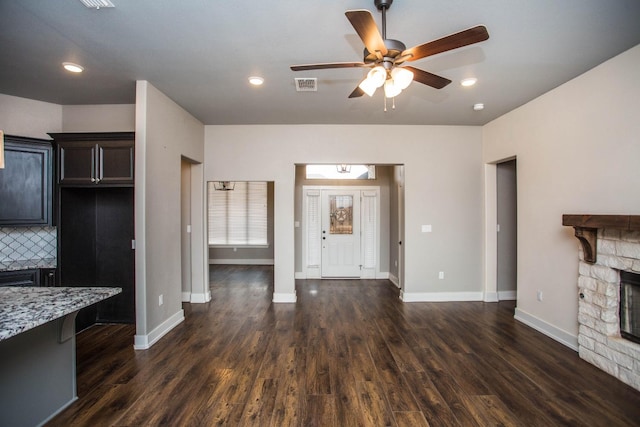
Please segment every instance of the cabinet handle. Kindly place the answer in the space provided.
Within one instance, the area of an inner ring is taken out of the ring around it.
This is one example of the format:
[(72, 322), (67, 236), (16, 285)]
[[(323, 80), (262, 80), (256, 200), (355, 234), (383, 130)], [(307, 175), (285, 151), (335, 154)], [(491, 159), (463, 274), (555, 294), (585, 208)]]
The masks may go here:
[(96, 179), (92, 177), (91, 180), (91, 182), (96, 182)]

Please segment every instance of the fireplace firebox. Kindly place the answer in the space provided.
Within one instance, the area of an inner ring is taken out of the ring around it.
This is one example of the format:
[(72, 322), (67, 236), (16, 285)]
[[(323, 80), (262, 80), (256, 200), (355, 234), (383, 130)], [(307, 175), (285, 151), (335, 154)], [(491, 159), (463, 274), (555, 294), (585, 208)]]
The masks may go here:
[(624, 271), (620, 271), (620, 332), (622, 337), (640, 344), (640, 274)]

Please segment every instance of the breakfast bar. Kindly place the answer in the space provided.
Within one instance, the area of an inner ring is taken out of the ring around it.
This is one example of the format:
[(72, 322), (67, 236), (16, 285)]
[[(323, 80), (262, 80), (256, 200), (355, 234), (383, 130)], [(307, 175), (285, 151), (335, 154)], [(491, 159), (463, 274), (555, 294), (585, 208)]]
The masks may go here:
[(0, 425), (23, 426), (41, 425), (76, 399), (75, 318), (79, 310), (120, 293), (122, 288), (110, 287), (0, 287)]

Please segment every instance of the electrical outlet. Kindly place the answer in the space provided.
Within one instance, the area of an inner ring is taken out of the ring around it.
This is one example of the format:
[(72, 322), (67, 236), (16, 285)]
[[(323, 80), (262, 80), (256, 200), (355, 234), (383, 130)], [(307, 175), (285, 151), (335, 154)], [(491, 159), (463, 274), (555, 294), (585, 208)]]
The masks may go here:
[(396, 259), (394, 262), (395, 267), (399, 266), (398, 265), (398, 261)]
[(159, 306), (162, 306), (163, 304), (163, 294), (161, 294), (160, 293), (158, 302)]
[(445, 272), (441, 271), (439, 273), (439, 279), (444, 279), (444, 273)]
[(537, 293), (537, 300), (539, 301), (543, 301), (543, 292), (540, 290), (538, 290)]

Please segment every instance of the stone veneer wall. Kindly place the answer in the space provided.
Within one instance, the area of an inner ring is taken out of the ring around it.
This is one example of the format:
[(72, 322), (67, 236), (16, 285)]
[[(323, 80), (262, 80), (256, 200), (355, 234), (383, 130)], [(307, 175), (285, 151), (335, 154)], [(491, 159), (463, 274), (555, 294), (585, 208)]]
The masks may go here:
[(583, 253), (580, 249), (579, 279), (578, 284), (580, 293), (578, 319), (579, 323), (578, 344), (580, 357), (640, 391), (640, 345), (620, 337), (619, 316), (620, 282), (619, 270), (640, 273), (640, 232), (636, 231), (631, 232), (612, 229), (598, 229), (597, 258), (595, 265), (584, 262)]

